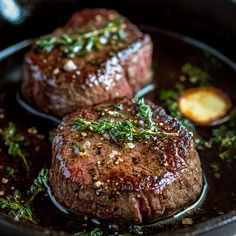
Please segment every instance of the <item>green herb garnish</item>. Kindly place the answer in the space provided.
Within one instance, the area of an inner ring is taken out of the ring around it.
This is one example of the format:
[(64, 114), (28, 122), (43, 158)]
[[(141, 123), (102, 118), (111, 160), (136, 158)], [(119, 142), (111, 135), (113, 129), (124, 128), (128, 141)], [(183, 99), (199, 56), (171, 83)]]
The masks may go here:
[(9, 177), (14, 177), (14, 175), (15, 171), (13, 167), (7, 166), (6, 169), (6, 176)]
[(137, 235), (135, 236), (139, 235), (143, 235), (143, 231), (142, 226), (138, 225), (133, 225), (131, 226), (130, 226), (129, 230), (131, 235)]
[(3, 129), (0, 129), (0, 134), (1, 134), (6, 146), (8, 146), (8, 153), (13, 156), (21, 158), (24, 164), (27, 171), (28, 173), (29, 171), (29, 166), (26, 158), (27, 154), (21, 149), (20, 144), (25, 145), (25, 141), (26, 141), (24, 136), (18, 133), (17, 132), (15, 125), (13, 123), (9, 123), (7, 128)]
[(123, 40), (125, 36), (124, 29), (125, 25), (123, 19), (117, 18), (112, 21), (108, 23), (100, 29), (92, 29), (88, 32), (71, 34), (72, 35), (65, 34), (61, 36), (43, 37), (36, 41), (36, 44), (39, 49), (44, 51), (49, 52), (56, 46), (60, 46), (61, 50), (65, 53), (69, 55), (74, 55), (76, 54), (83, 55), (89, 52), (93, 49), (99, 50), (112, 39), (115, 40)]
[(152, 111), (150, 106), (146, 104), (145, 103), (144, 98), (139, 98), (141, 99), (135, 99), (135, 104), (137, 105), (138, 109), (138, 114), (142, 119), (143, 121), (148, 123), (148, 126), (150, 130), (153, 130), (155, 127), (154, 123), (152, 119)]
[(147, 128), (145, 122), (143, 125), (137, 124), (133, 120), (125, 119), (118, 121), (108, 118), (101, 118), (95, 121), (87, 121), (81, 118), (75, 119), (72, 123), (72, 127), (79, 131), (89, 130), (95, 133), (103, 134), (107, 133), (113, 141), (120, 143), (121, 142), (127, 142), (139, 139), (148, 140), (153, 139), (151, 138), (157, 137), (161, 138), (167, 136), (171, 136), (169, 135), (175, 136), (178, 134), (174, 133), (168, 133), (164, 131), (157, 130), (157, 128), (154, 123), (152, 119), (152, 111), (150, 106), (144, 103), (144, 99), (140, 99), (135, 101), (138, 107), (137, 116), (147, 123)]
[(15, 190), (12, 195), (7, 196), (6, 199), (2, 198), (0, 198), (0, 208), (5, 210), (17, 220), (21, 219), (35, 223), (35, 222), (32, 218), (32, 212), (29, 201), (25, 202), (21, 199), (21, 195), (19, 191)]
[(94, 228), (93, 230), (89, 232), (87, 231), (78, 232), (73, 235), (75, 236), (102, 236), (103, 234), (103, 232), (98, 228)]
[(185, 89), (183, 85), (179, 83), (176, 83), (175, 88), (176, 89), (172, 89), (164, 90), (160, 91), (159, 96), (159, 97), (161, 101), (167, 109), (171, 116), (172, 116), (178, 119), (182, 118), (181, 113), (178, 108), (178, 106), (177, 101), (180, 95), (184, 89)]
[(212, 136), (209, 141), (205, 143), (206, 148), (210, 148), (216, 145), (218, 148), (219, 157), (223, 160), (231, 160), (236, 159), (236, 109), (235, 109), (231, 112), (229, 121), (225, 124), (213, 129), (212, 132)]
[(0, 198), (0, 208), (7, 211), (9, 215), (11, 215), (17, 220), (21, 219), (24, 220), (29, 221), (33, 223), (36, 223), (32, 216), (31, 204), (32, 202), (39, 193), (45, 191), (45, 186), (48, 180), (48, 170), (44, 168), (39, 172), (39, 173), (37, 178), (33, 180), (33, 183), (30, 188), (27, 192), (28, 195), (31, 195), (30, 199), (26, 201), (22, 200), (20, 192), (17, 190), (12, 193), (14, 194), (9, 195), (5, 198)]
[(187, 63), (183, 65), (181, 69), (182, 73), (186, 74), (189, 78), (190, 82), (192, 80), (200, 86), (205, 86), (209, 85), (209, 84), (212, 79), (210, 75), (205, 71), (200, 68), (196, 67), (189, 63)]
[(48, 169), (44, 168), (42, 168), (39, 173), (37, 178), (33, 180), (33, 182), (30, 188), (27, 192), (28, 195), (31, 195), (31, 197), (29, 201), (31, 201), (40, 193), (46, 191), (46, 187), (45, 186), (48, 180)]

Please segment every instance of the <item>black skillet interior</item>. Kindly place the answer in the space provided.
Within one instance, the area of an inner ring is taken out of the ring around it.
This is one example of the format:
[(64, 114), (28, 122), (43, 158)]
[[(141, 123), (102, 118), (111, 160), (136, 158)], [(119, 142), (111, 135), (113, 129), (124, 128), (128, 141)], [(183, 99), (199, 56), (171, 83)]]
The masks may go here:
[[(10, 45), (28, 38), (36, 37), (49, 32), (58, 26), (63, 24), (70, 15), (76, 10), (87, 7), (101, 7), (117, 9), (121, 13), (127, 16), (137, 24), (159, 27), (178, 32), (182, 34), (187, 35), (207, 43), (222, 52), (233, 60), (236, 60), (236, 56), (234, 44), (236, 37), (235, 23), (236, 21), (236, 5), (233, 1), (193, 1), (167, 1), (153, 1), (149, 0), (141, 1), (122, 0), (118, 1), (97, 1), (55, 0), (48, 1), (44, 0), (26, 1), (13, 1), (9, 0), (9, 2), (19, 2), (19, 12), (22, 16), (9, 21), (5, 18), (0, 19), (0, 33), (1, 37), (0, 44), (0, 48), (2, 49)], [(206, 223), (201, 224), (185, 230), (180, 233), (193, 234), (205, 231), (204, 235), (232, 235), (236, 232), (235, 213), (232, 213), (228, 216), (223, 216)], [(7, 235), (12, 235), (17, 232), (17, 235), (32, 235), (25, 229), (19, 229), (3, 220), (0, 220), (1, 230), (0, 234)]]

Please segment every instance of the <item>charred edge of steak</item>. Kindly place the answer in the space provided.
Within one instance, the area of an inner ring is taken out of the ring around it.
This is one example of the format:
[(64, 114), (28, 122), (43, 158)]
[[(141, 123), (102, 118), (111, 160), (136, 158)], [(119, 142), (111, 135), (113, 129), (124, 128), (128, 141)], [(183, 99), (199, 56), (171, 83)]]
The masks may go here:
[(109, 22), (109, 16), (118, 17), (124, 20), (126, 26), (125, 30), (125, 37), (123, 41), (115, 41), (103, 46), (101, 50), (92, 49), (90, 52), (83, 56), (75, 56), (71, 58), (66, 55), (57, 47), (54, 48), (49, 52), (40, 51), (34, 44), (31, 51), (27, 53), (24, 62), (21, 90), (24, 98), (28, 103), (37, 107), (44, 112), (51, 113), (59, 117), (74, 111), (77, 107), (98, 104), (107, 100), (122, 96), (132, 97), (135, 92), (142, 87), (150, 82), (152, 77), (151, 67), (152, 59), (152, 42), (149, 35), (143, 35), (136, 26), (132, 25), (125, 17), (121, 16), (115, 11), (107, 11), (103, 9), (88, 9), (77, 13), (73, 16), (65, 27), (57, 29), (52, 35), (59, 36), (65, 34), (70, 34), (80, 27), (85, 31), (92, 27), (100, 16), (102, 20), (99, 24), (103, 24)]
[(150, 103), (146, 103), (152, 108), (152, 120), (160, 131), (179, 134), (174, 136), (166, 136), (148, 140), (144, 139), (131, 141), (122, 145), (118, 144), (105, 135), (87, 130), (79, 131), (73, 128), (73, 121), (79, 117), (87, 121), (96, 121), (102, 117), (108, 119), (112, 118), (115, 123), (126, 119), (133, 120), (141, 118), (137, 113), (137, 105), (130, 99), (116, 99), (115, 101), (97, 106), (81, 109), (66, 117), (58, 129), (53, 144), (53, 158), (50, 173), (50, 183), (53, 193), (58, 201), (71, 211), (112, 221), (143, 222), (152, 222), (171, 215), (194, 202), (201, 192), (202, 186), (202, 171), (198, 154), (193, 145), (192, 135), (177, 120), (167, 115), (163, 109)]

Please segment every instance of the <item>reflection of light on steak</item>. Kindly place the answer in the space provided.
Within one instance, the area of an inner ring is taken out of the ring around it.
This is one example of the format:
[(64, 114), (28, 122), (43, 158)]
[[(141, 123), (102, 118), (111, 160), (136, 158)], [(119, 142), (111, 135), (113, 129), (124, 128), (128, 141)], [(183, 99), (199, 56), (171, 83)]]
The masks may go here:
[[(109, 23), (111, 18), (117, 17), (124, 20), (125, 28), (125, 36), (123, 40), (119, 41), (112, 40), (102, 46), (101, 50), (92, 49), (84, 55), (74, 55), (71, 57), (63, 52), (59, 46), (51, 48), (49, 51), (40, 51), (36, 44), (32, 47), (31, 51), (26, 54), (22, 79), (22, 84), (21, 88), (24, 99), (30, 104), (44, 112), (48, 112), (60, 117), (70, 113), (80, 106), (94, 105), (119, 96), (126, 96), (131, 97), (142, 87), (150, 83), (152, 75), (151, 69), (152, 59), (152, 43), (149, 35), (144, 34), (135, 26), (126, 19), (114, 11), (102, 9), (87, 9), (74, 14), (63, 28), (59, 28), (49, 36), (58, 36), (75, 33), (78, 29), (84, 32), (89, 32), (96, 27), (100, 28)], [(99, 15), (99, 21), (97, 20)]]

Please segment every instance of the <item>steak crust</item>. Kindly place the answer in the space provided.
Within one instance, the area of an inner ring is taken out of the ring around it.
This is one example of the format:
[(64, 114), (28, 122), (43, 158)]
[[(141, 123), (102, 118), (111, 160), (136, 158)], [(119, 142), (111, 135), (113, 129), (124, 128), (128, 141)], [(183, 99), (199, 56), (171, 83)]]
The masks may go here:
[(152, 57), (152, 42), (149, 35), (143, 33), (134, 25), (130, 23), (128, 19), (118, 14), (116, 11), (103, 9), (86, 9), (75, 13), (64, 27), (56, 29), (50, 36), (60, 36), (64, 34), (74, 34), (78, 29), (82, 32), (88, 32), (93, 28), (99, 29), (105, 25), (113, 19), (118, 17), (124, 21), (124, 40), (120, 41), (112, 41), (103, 46), (101, 50), (92, 50), (85, 55), (81, 56), (78, 55), (71, 58), (63, 53), (57, 46), (49, 52), (40, 51), (35, 43), (32, 48), (25, 56), (22, 79), (21, 89), (23, 98), (30, 104), (45, 112), (61, 117), (74, 111), (77, 107), (98, 104), (107, 100), (122, 96), (132, 97), (134, 93), (146, 84), (150, 83), (152, 75), (151, 71)]
[[(169, 216), (193, 203), (200, 194), (202, 187), (202, 171), (198, 154), (194, 146), (192, 137), (188, 130), (175, 119), (166, 114), (164, 110), (160, 107), (148, 102), (152, 109), (153, 113), (152, 117), (158, 130), (176, 134), (167, 136), (150, 141), (140, 140), (121, 146), (103, 135), (88, 131), (79, 132), (71, 126), (73, 121), (79, 117), (88, 121), (96, 120), (101, 117), (114, 119), (114, 123), (123, 119), (133, 119), (137, 113), (137, 107), (131, 99), (118, 99), (104, 104), (80, 109), (66, 117), (58, 128), (53, 143), (53, 157), (50, 172), (50, 184), (53, 194), (58, 202), (74, 213), (80, 213), (112, 221), (123, 221), (139, 223), (144, 222), (152, 222)], [(116, 104), (120, 104), (123, 117), (114, 116)], [(78, 147), (83, 147), (84, 155), (78, 156)]]

